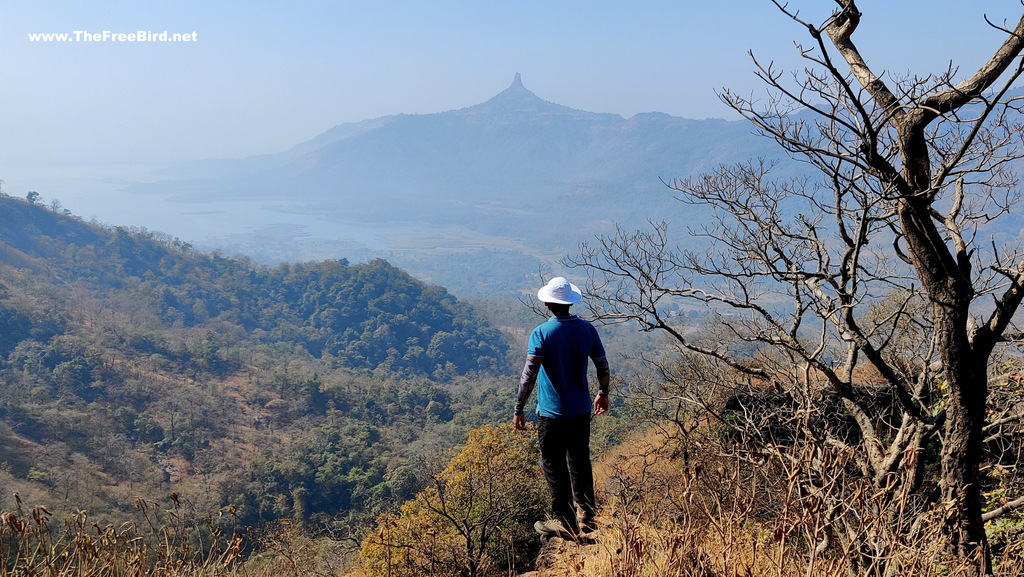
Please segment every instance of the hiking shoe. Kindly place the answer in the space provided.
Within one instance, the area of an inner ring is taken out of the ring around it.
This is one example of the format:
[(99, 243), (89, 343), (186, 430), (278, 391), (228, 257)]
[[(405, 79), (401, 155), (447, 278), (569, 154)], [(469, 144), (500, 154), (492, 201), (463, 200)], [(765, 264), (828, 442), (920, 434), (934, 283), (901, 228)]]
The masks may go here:
[(577, 516), (577, 521), (581, 531), (584, 534), (590, 534), (598, 530), (594, 514), (583, 513)]
[(564, 524), (557, 520), (549, 520), (547, 521), (537, 521), (534, 525), (535, 530), (543, 536), (548, 537), (557, 537), (568, 540), (584, 543), (588, 543), (592, 541), (586, 538), (577, 530), (571, 530), (565, 527)]

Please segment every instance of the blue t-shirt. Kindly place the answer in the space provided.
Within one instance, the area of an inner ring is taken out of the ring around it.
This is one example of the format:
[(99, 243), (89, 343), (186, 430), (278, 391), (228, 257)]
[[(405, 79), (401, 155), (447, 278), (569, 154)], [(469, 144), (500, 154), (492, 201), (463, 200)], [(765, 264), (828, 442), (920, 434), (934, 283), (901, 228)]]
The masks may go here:
[(605, 356), (603, 345), (596, 329), (588, 322), (575, 316), (553, 317), (533, 330), (529, 339), (528, 356), (541, 358), (541, 368), (539, 372), (537, 388), (538, 399), (537, 414), (544, 417), (570, 418), (590, 413), (592, 406), (587, 379), (588, 359), (598, 359)]

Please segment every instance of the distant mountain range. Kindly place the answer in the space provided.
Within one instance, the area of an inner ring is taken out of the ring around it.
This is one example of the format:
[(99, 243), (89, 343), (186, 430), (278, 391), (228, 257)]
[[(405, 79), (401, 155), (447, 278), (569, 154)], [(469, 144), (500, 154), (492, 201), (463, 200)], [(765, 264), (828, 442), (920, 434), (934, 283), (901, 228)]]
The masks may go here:
[[(224, 237), (199, 246), (247, 254), (266, 263), (329, 258), (360, 260), (382, 257), (420, 277), (464, 296), (523, 290), (536, 284), (538, 268), (558, 269), (560, 259), (577, 253), (579, 244), (612, 231), (617, 223), (628, 229), (646, 226), (646, 219), (667, 220), (681, 242), (687, 242), (684, 231), (708, 217), (701, 207), (679, 204), (664, 182), (754, 158), (777, 161), (776, 176), (793, 175), (808, 168), (789, 159), (773, 140), (759, 135), (748, 121), (690, 120), (654, 112), (629, 117), (581, 111), (543, 100), (525, 87), (518, 73), (509, 87), (489, 100), (468, 108), (431, 114), (398, 115), (339, 125), (283, 153), (232, 160), (206, 160), (168, 168), (158, 182), (134, 185), (130, 191), (193, 204), (201, 211), (208, 202), (218, 231), (223, 222)], [(227, 223), (250, 223), (245, 234)], [(253, 224), (253, 211), (262, 211), (261, 226)]]
[[(682, 228), (700, 218), (689, 206), (684, 211), (662, 181), (706, 171), (722, 163), (753, 157), (775, 157), (779, 154), (770, 141), (756, 135), (747, 121), (689, 120), (656, 112), (629, 117), (580, 111), (543, 100), (525, 87), (517, 73), (511, 85), (492, 99), (469, 108), (432, 114), (391, 116), (340, 125), (283, 153), (232, 160), (205, 160), (177, 166), (163, 171), (166, 180), (133, 186), (132, 191), (193, 202), (257, 200), (274, 206), (274, 210), (359, 229), (351, 239), (368, 246), (387, 246), (384, 255), (424, 277), (436, 276), (440, 269), (426, 261), (453, 252), (518, 254), (551, 262), (575, 251), (579, 243), (612, 230), (615, 222), (638, 227), (648, 218), (669, 220)], [(236, 249), (259, 253), (260, 238), (248, 237)], [(302, 231), (293, 231), (292, 239), (277, 237), (272, 242), (303, 242)], [(300, 257), (349, 257), (353, 254), (309, 255)], [(276, 251), (272, 255), (289, 258), (288, 252)], [(377, 243), (366, 237), (378, 233)]]

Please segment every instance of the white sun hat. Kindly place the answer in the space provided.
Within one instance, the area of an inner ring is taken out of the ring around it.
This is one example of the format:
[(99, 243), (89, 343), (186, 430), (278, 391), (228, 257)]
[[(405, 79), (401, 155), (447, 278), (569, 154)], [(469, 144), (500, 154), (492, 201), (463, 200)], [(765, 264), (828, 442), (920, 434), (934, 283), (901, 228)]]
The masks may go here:
[(578, 302), (582, 299), (582, 294), (578, 286), (569, 282), (565, 277), (554, 277), (547, 284), (538, 291), (537, 296), (543, 302), (561, 304), (573, 304)]

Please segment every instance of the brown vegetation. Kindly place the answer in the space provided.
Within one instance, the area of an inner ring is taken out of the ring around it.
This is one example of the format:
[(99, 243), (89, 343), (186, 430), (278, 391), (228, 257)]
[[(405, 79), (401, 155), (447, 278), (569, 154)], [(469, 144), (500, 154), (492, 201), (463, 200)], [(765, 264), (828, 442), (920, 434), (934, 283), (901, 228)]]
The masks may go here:
[(17, 495), (17, 511), (0, 513), (0, 575), (37, 575), (41, 577), (111, 577), (153, 575), (200, 577), (233, 574), (242, 561), (242, 537), (224, 533), (220, 517), (208, 517), (197, 522), (183, 518), (176, 495), (171, 496), (172, 507), (164, 509), (159, 504), (138, 500), (136, 505), (145, 520), (144, 524), (127, 523), (120, 526), (108, 525), (102, 526), (92, 520), (83, 510), (64, 521), (62, 526), (55, 527), (46, 508), (41, 506), (25, 511)]
[[(821, 491), (851, 494), (849, 501), (827, 502), (798, 486), (798, 463), (766, 462), (754, 467), (748, 457), (723, 457), (715, 448), (717, 435), (705, 427), (690, 431), (690, 451), (681, 442), (674, 424), (626, 442), (596, 466), (597, 481), (606, 487), (596, 544), (582, 546), (566, 542), (552, 543), (536, 573), (538, 577), (586, 576), (601, 577), (681, 576), (761, 577), (901, 575), (906, 577), (971, 574), (974, 564), (948, 556), (943, 550), (941, 535), (943, 510), (933, 510), (914, 539), (887, 532), (882, 518), (861, 513), (867, 503), (897, 513), (910, 503), (884, 502), (885, 495), (873, 491), (868, 483), (854, 481), (843, 472), (850, 466), (849, 456), (825, 450)], [(1024, 520), (1015, 521), (1015, 535), (1001, 548), (993, 564), (996, 574), (1009, 576), (1024, 575), (1019, 561), (1024, 555)], [(876, 563), (851, 563), (866, 556), (849, 554), (844, 547), (871, 547)], [(838, 525), (851, 539), (832, 539), (832, 532)]]

